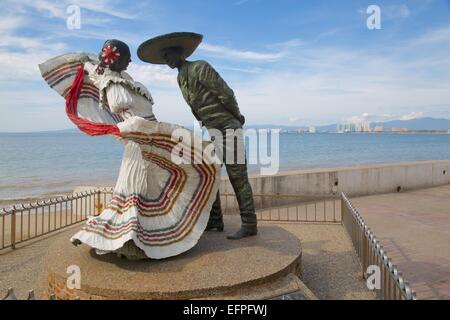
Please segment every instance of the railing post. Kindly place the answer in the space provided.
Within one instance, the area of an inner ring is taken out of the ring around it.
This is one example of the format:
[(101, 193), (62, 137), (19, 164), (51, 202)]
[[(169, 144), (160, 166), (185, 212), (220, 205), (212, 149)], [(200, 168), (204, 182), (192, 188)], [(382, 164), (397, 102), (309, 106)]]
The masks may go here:
[(342, 223), (351, 240), (362, 267), (363, 278), (367, 280), (367, 269), (369, 265), (379, 266), (381, 273), (381, 288), (376, 290), (377, 299), (391, 299), (396, 300), (413, 299), (417, 299), (415, 294), (410, 287), (404, 280), (385, 252), (383, 248), (372, 232), (364, 222), (358, 212), (354, 209), (344, 193), (341, 193), (341, 209)]
[(11, 248), (14, 249), (15, 249), (16, 235), (16, 211), (14, 210), (11, 215)]
[(97, 211), (97, 216), (100, 215), (103, 209), (103, 205), (101, 203), (101, 192), (102, 191), (98, 190), (97, 195), (98, 196), (97, 201), (96, 207)]
[(363, 279), (366, 279), (367, 277), (366, 270), (367, 272), (368, 262), (368, 240), (364, 229), (362, 229), (362, 271)]

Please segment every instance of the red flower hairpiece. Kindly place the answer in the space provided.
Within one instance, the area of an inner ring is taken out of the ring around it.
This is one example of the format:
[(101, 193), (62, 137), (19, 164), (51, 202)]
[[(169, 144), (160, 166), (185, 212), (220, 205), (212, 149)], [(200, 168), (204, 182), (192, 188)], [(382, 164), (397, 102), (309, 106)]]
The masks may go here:
[(120, 52), (118, 52), (117, 47), (114, 46), (112, 49), (110, 45), (106, 46), (105, 46), (102, 51), (101, 60), (105, 65), (110, 65), (116, 61), (119, 57), (120, 56)]

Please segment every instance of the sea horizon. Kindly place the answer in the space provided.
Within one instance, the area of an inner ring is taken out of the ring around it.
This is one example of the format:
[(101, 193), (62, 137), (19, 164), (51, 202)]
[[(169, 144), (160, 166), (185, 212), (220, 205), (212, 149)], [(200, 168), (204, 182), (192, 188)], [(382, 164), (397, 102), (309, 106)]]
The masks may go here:
[[(404, 120), (374, 121), (368, 121), (368, 122), (373, 130), (376, 125), (380, 125), (386, 129), (380, 132), (344, 132), (347, 133), (375, 133), (379, 134), (406, 133), (402, 131), (391, 131), (392, 128), (400, 129), (405, 128), (414, 133), (436, 132), (437, 134), (441, 134), (445, 131), (450, 131), (450, 118), (440, 117), (423, 117), (421, 118), (417, 118)], [(316, 129), (316, 133), (337, 133), (337, 126), (347, 123), (349, 122), (337, 123), (332, 123), (316, 125), (300, 124), (278, 124), (264, 123), (260, 124), (256, 123), (250, 124), (245, 124), (244, 129), (250, 128), (253, 129), (278, 129), (295, 131), (297, 129), (308, 129), (312, 127)], [(16, 131), (0, 131), (0, 134), (15, 134), (46, 133), (69, 132), (79, 132), (79, 129), (75, 127), (65, 128), (49, 130)], [(186, 128), (193, 129), (195, 125), (189, 124), (179, 124)]]

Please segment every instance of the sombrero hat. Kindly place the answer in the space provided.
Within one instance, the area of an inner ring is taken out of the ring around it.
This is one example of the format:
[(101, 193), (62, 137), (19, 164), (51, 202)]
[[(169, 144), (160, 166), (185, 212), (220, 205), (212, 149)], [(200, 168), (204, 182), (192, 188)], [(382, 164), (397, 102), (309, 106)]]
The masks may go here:
[(162, 50), (169, 47), (179, 47), (183, 48), (184, 52), (184, 56), (187, 57), (191, 55), (202, 41), (203, 37), (201, 34), (194, 33), (190, 32), (176, 32), (155, 37), (144, 42), (139, 46), (137, 53), (139, 58), (143, 61), (155, 64), (165, 64), (165, 61), (162, 55)]

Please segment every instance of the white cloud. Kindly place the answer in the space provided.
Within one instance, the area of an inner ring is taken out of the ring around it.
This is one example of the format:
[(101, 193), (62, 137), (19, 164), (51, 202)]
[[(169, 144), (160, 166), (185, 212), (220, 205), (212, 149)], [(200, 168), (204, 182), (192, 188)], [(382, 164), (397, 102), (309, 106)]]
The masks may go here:
[(59, 42), (52, 42), (47, 40), (49, 39), (34, 37), (23, 37), (15, 35), (0, 35), (0, 48), (12, 48), (15, 50), (10, 55), (15, 55), (18, 49), (22, 49), (26, 50), (29, 49), (33, 49), (45, 51), (62, 51), (67, 47), (65, 43)]
[(66, 50), (66, 44), (58, 41), (53, 41), (45, 37), (30, 37), (17, 34), (14, 30), (25, 25), (25, 20), (19, 17), (11, 19), (4, 17), (0, 17), (0, 21), (4, 21), (0, 25), (0, 54), (0, 79), (35, 80), (39, 79), (38, 64)]
[(128, 12), (121, 7), (116, 6), (117, 1), (109, 0), (98, 0), (94, 1), (86, 0), (62, 0), (58, 1), (38, 0), (29, 1), (27, 0), (4, 0), (4, 7), (15, 13), (27, 13), (30, 11), (34, 11), (41, 14), (45, 14), (52, 18), (66, 19), (69, 15), (66, 11), (69, 5), (78, 5), (83, 10), (88, 10), (94, 13), (101, 14), (117, 18), (128, 19), (135, 19), (137, 15)]
[(254, 74), (255, 73), (259, 73), (263, 71), (263, 69), (259, 67), (239, 67), (224, 65), (216, 65), (215, 67), (222, 70), (238, 71), (238, 72)]
[(394, 19), (403, 18), (408, 18), (411, 14), (410, 10), (408, 6), (404, 4), (400, 5), (393, 5), (383, 6), (381, 9), (381, 13), (383, 18), (386, 18), (390, 20)]
[[(404, 4), (400, 4), (402, 5), (388, 5), (382, 6), (380, 7), (382, 20), (388, 20), (390, 21), (400, 19), (405, 19), (410, 17), (411, 16), (411, 12), (408, 6)], [(357, 11), (358, 14), (364, 18), (368, 17), (367, 16), (366, 8), (359, 8)]]
[[(266, 123), (309, 125), (329, 124), (354, 116), (360, 119), (382, 120), (391, 119), (405, 119), (429, 115), (430, 106), (447, 106), (439, 109), (441, 115), (450, 116), (450, 59), (448, 52), (450, 41), (450, 26), (425, 32), (415, 40), (389, 41), (385, 47), (381, 42), (378, 50), (373, 47), (367, 49), (362, 46), (350, 48), (335, 46), (325, 46), (322, 41), (305, 42), (297, 38), (268, 45), (261, 51), (257, 50), (249, 51), (220, 45), (202, 44), (198, 53), (208, 58), (213, 57), (213, 63), (235, 91), (241, 109), (249, 124)], [(45, 87), (36, 65), (47, 59), (68, 50), (66, 45), (58, 39), (69, 37), (76, 42), (76, 37), (104, 39), (106, 28), (83, 28), (70, 34), (63, 28), (56, 30), (48, 29), (49, 36), (26, 37), (15, 31), (33, 22), (17, 16), (0, 21), (0, 81), (17, 80), (8, 92), (0, 91), (3, 111), (21, 107), (20, 103), (31, 106), (32, 102), (13, 98), (24, 94), (23, 80), (33, 80)], [(150, 90), (156, 103), (154, 109), (159, 120), (183, 124), (191, 123), (193, 117), (181, 94), (176, 82), (176, 71), (167, 67), (132, 62), (128, 70), (135, 79), (144, 83)], [(41, 1), (31, 2), (19, 1), (25, 11), (34, 10), (62, 19), (65, 14), (64, 7), (57, 2)], [(114, 15), (115, 1), (105, 10), (106, 1), (93, 4), (89, 12), (98, 14), (85, 17), (94, 25), (96, 16), (101, 18), (99, 25), (116, 21)], [(27, 95), (38, 101), (36, 108), (48, 112), (44, 105), (59, 105), (64, 102), (58, 99), (40, 100), (43, 96), (51, 94), (47, 87), (40, 94), (27, 90)], [(121, 30), (110, 28), (107, 36), (123, 39), (130, 43), (140, 43), (140, 34), (125, 34)], [(398, 17), (406, 17), (409, 13), (397, 9)], [(19, 116), (16, 124), (4, 122), (3, 126), (20, 125)], [(32, 121), (31, 111), (27, 111), (30, 126)], [(77, 50), (76, 43), (72, 43), (69, 50)], [(325, 36), (334, 34), (338, 30), (330, 30)], [(46, 130), (47, 124), (35, 124)], [(46, 28), (39, 28), (42, 33), (46, 32)]]
[(0, 76), (0, 80), (9, 80), (13, 79), (17, 81), (26, 80), (42, 80), (39, 73), (38, 64), (39, 64), (56, 55), (56, 54), (49, 51), (42, 50), (36, 51), (29, 51), (25, 53), (14, 53), (2, 51), (0, 49), (0, 67), (1, 71)]
[(423, 117), (424, 113), (425, 112), (412, 112), (408, 114), (401, 117), (400, 120), (406, 121), (407, 120), (411, 120)]
[(307, 43), (303, 40), (298, 38), (294, 38), (283, 42), (272, 44), (274, 45), (267, 46), (270, 48), (275, 48), (280, 49), (284, 51), (288, 49), (294, 48), (305, 45)]
[(412, 112), (405, 115), (401, 115), (399, 114), (395, 115), (389, 114), (382, 114), (380, 115), (376, 114), (364, 113), (361, 115), (354, 115), (344, 120), (343, 122), (348, 123), (355, 123), (355, 124), (363, 122), (381, 122), (395, 120), (401, 120), (403, 121), (416, 119), (424, 117), (424, 112)]
[(355, 123), (353, 124), (362, 123), (360, 122), (364, 121), (364, 119), (358, 116), (353, 116), (348, 119), (347, 120), (348, 123)]
[(149, 87), (166, 87), (173, 88), (177, 87), (177, 73), (173, 70), (166, 66), (159, 65), (145, 64), (146, 65), (141, 64), (131, 63), (127, 71), (135, 80), (143, 83)]
[(67, 3), (79, 5), (82, 9), (86, 9), (94, 12), (103, 14), (118, 18), (125, 19), (135, 19), (139, 16), (136, 14), (130, 13), (124, 10), (123, 6), (119, 8), (114, 6), (114, 2), (110, 0), (98, 0), (94, 1), (90, 0), (77, 0), (72, 2), (70, 1)]
[(440, 28), (431, 30), (419, 37), (415, 40), (411, 42), (411, 45), (419, 46), (420, 45), (427, 45), (439, 43), (445, 43), (450, 44), (450, 26)]
[[(305, 124), (326, 124), (335, 122), (339, 119), (347, 119), (353, 115), (360, 114), (359, 118), (386, 120), (391, 117), (398, 119), (430, 115), (429, 111), (438, 110), (429, 106), (450, 104), (450, 63), (446, 47), (436, 43), (432, 50), (417, 48), (413, 56), (409, 50), (403, 50), (411, 43), (405, 42), (394, 45), (389, 55), (382, 54), (376, 50), (366, 50), (362, 48), (345, 49), (334, 47), (308, 46), (290, 52), (284, 61), (288, 61), (289, 65), (275, 64), (276, 68), (268, 69), (260, 73), (250, 81), (244, 80), (233, 84), (241, 107), (249, 123), (266, 123), (268, 114), (272, 122), (282, 124), (287, 118), (301, 114)], [(450, 117), (450, 110), (440, 112), (439, 117)], [(425, 59), (435, 63), (424, 63)], [(416, 113), (410, 114), (412, 110), (417, 110)], [(448, 41), (443, 37), (440, 41)]]
[(258, 52), (252, 51), (243, 51), (230, 48), (223, 46), (213, 45), (205, 43), (202, 43), (199, 47), (200, 50), (207, 54), (209, 54), (223, 58), (226, 58), (236, 60), (272, 61), (281, 59), (285, 54), (281, 52), (269, 53)]
[(339, 31), (340, 33), (340, 29), (336, 28), (335, 28), (322, 32), (317, 36), (316, 41), (320, 40), (324, 38), (330, 37), (336, 35)]
[(32, 9), (37, 11), (41, 13), (47, 14), (51, 17), (63, 18), (66, 17), (65, 6), (62, 4), (65, 2), (48, 1), (44, 0), (26, 1), (21, 0), (13, 2), (23, 11), (28, 9)]
[[(4, 6), (7, 10), (0, 17), (0, 66), (1, 70), (0, 79), (35, 80), (41, 80), (38, 70), (38, 64), (52, 57), (68, 51), (68, 46), (60, 40), (54, 40), (70, 36), (103, 39), (104, 41), (106, 24), (111, 21), (108, 17), (88, 15), (82, 11), (82, 30), (65, 30), (65, 23), (61, 21), (62, 28), (54, 28), (54, 24), (35, 18), (36, 14), (40, 16), (44, 15), (60, 19), (66, 19), (69, 14), (65, 12), (69, 4), (78, 4), (83, 8), (92, 12), (101, 13), (109, 16), (125, 18), (133, 18), (122, 10), (116, 9), (114, 5), (115, 1), (98, 1), (94, 3), (87, 1), (48, 1), (44, 0), (30, 1), (13, 1), (5, 0)], [(20, 30), (24, 28), (34, 28), (40, 32), (33, 36), (25, 36)], [(109, 36), (115, 36), (121, 34), (109, 28)], [(93, 25), (98, 25), (104, 28), (92, 28)], [(87, 24), (92, 26), (89, 28), (83, 28)], [(78, 51), (75, 47), (69, 51)]]
[(0, 34), (4, 33), (8, 33), (16, 29), (24, 24), (24, 19), (21, 17), (0, 16)]
[[(396, 84), (392, 84), (390, 78), (392, 74), (383, 69), (385, 82), (378, 73), (374, 75), (381, 83), (373, 82), (371, 75), (375, 73), (371, 68), (365, 77), (355, 74), (355, 70), (347, 70), (348, 74), (336, 73), (317, 75), (313, 76), (289, 73), (273, 72), (266, 73), (254, 81), (233, 84), (240, 107), (250, 123), (267, 123), (268, 119), (274, 123), (283, 123), (287, 117), (302, 114), (302, 120), (307, 124), (324, 124), (333, 123), (342, 118), (346, 118), (355, 114), (360, 114), (361, 109), (370, 110), (370, 114), (386, 114), (393, 111), (398, 115), (409, 109), (450, 101), (450, 89), (443, 87), (436, 87), (433, 83), (425, 84), (416, 84), (411, 82), (408, 74), (401, 78), (395, 75), (400, 81)], [(355, 93), (342, 94), (324, 89), (335, 86), (354, 89)], [(450, 87), (450, 82), (446, 84)]]

